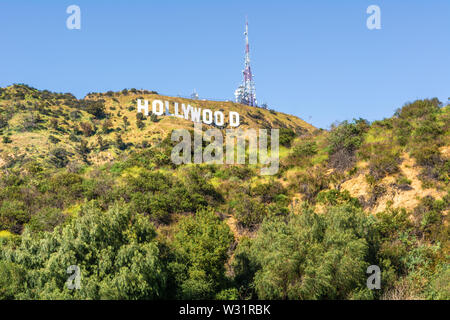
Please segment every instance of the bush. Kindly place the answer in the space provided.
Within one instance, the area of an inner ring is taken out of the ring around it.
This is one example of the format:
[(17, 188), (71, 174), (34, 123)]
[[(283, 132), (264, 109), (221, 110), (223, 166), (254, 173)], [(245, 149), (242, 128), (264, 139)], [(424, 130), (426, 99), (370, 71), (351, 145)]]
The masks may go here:
[(113, 124), (111, 120), (109, 119), (107, 119), (103, 121), (102, 126), (102, 132), (105, 134), (107, 134), (111, 132), (112, 130)]
[(292, 141), (294, 140), (296, 136), (295, 132), (291, 129), (287, 128), (281, 128), (279, 132), (279, 143), (283, 146), (290, 147)]
[(71, 119), (72, 120), (74, 121), (80, 119), (82, 114), (81, 113), (81, 112), (77, 110), (75, 111), (71, 111), (69, 114), (69, 115)]
[(174, 261), (169, 264), (169, 268), (175, 280), (178, 293), (176, 298), (189, 299), (211, 299), (226, 289), (225, 264), (228, 258), (228, 251), (233, 240), (233, 236), (225, 222), (219, 219), (213, 210), (201, 210), (194, 216), (184, 217), (176, 227), (174, 238), (170, 245), (174, 253)]
[(399, 165), (401, 161), (400, 157), (400, 153), (398, 149), (389, 143), (374, 143), (365, 145), (361, 149), (360, 154), (364, 160), (368, 160), (369, 164), (368, 165), (370, 175), (373, 179), (373, 181), (378, 181), (388, 175), (396, 173), (399, 171)]
[(450, 161), (443, 159), (439, 148), (436, 144), (432, 144), (416, 144), (412, 149), (411, 154), (416, 160), (419, 165), (423, 167), (420, 177), (423, 181), (431, 180), (438, 180), (442, 181), (447, 182), (449, 181)]
[(355, 157), (354, 155), (356, 151), (361, 145), (363, 141), (363, 134), (368, 131), (369, 126), (366, 120), (362, 119), (354, 120), (353, 123), (343, 122), (337, 126), (333, 127), (328, 137), (329, 151), (330, 156), (329, 160), (331, 167), (341, 171), (345, 171), (353, 166), (355, 161)]
[(73, 142), (80, 142), (81, 140), (76, 134), (72, 132), (69, 136), (69, 140)]
[(157, 115), (152, 113), (150, 115), (150, 120), (153, 122), (158, 122), (159, 120)]
[(248, 196), (240, 196), (239, 199), (232, 202), (232, 205), (234, 216), (238, 223), (240, 227), (246, 228), (252, 230), (256, 229), (262, 222), (267, 215), (268, 212), (265, 204), (259, 201)]
[(50, 151), (50, 158), (49, 162), (53, 164), (54, 166), (58, 168), (62, 168), (66, 166), (67, 165), (69, 161), (69, 157), (71, 154), (63, 148), (57, 148)]
[(407, 104), (397, 111), (395, 115), (402, 119), (415, 119), (424, 117), (435, 112), (439, 110), (439, 107), (443, 104), (436, 98), (432, 98), (434, 99), (416, 100), (415, 102)]
[(328, 137), (328, 141), (330, 148), (330, 155), (337, 153), (339, 151), (344, 150), (348, 153), (352, 154), (360, 147), (363, 141), (363, 134), (367, 131), (369, 127), (367, 121), (363, 119), (355, 120), (352, 124), (345, 121), (335, 127), (333, 127)]
[(229, 179), (233, 177), (243, 181), (247, 180), (256, 174), (253, 171), (249, 166), (241, 165), (230, 165), (232, 166), (227, 166), (224, 168), (220, 170), (215, 173), (215, 176), (222, 179)]
[(4, 128), (8, 126), (8, 119), (5, 117), (1, 115), (0, 116), (0, 129)]
[(292, 152), (293, 156), (301, 159), (302, 158), (310, 157), (316, 155), (318, 151), (316, 142), (312, 141), (304, 141), (299, 145), (294, 147)]
[(9, 230), (13, 232), (18, 233), (21, 231), (23, 224), (27, 223), (30, 218), (30, 214), (25, 205), (22, 201), (16, 200), (3, 200), (0, 206), (0, 230)]
[(361, 210), (348, 206), (341, 206), (330, 210), (324, 215), (318, 215), (304, 208), (300, 214), (293, 214), (285, 218), (266, 220), (261, 227), (257, 237), (250, 245), (246, 245), (248, 249), (240, 250), (234, 265), (236, 277), (242, 282), (243, 275), (253, 280), (247, 290), (254, 288), (258, 299), (293, 299), (297, 300), (322, 299), (332, 299), (373, 298), (373, 294), (366, 286), (366, 267), (374, 262), (369, 259), (370, 246), (372, 242), (373, 229), (370, 217), (366, 216)]
[(421, 233), (428, 239), (434, 242), (441, 240), (442, 236), (444, 236), (444, 239), (448, 228), (446, 228), (444, 220), (446, 219), (442, 212), (448, 208), (448, 204), (446, 199), (442, 200), (436, 200), (429, 195), (421, 200), (418, 206), (414, 209), (413, 213), (415, 224), (416, 229)]
[(416, 159), (418, 164), (422, 166), (429, 167), (433, 167), (438, 164), (442, 163), (441, 156), (439, 149), (436, 145), (424, 144), (420, 144), (415, 147), (412, 152), (412, 156)]
[(61, 140), (57, 138), (52, 135), (49, 136), (49, 141), (54, 144), (56, 144), (60, 142)]
[(26, 114), (23, 119), (22, 121), (22, 125), (25, 131), (32, 131), (39, 128), (39, 123), (43, 122), (39, 114), (33, 113), (30, 114)]
[(81, 138), (79, 145), (77, 145), (76, 149), (82, 158), (84, 162), (88, 163), (88, 156), (91, 151), (92, 150), (88, 147), (88, 143), (86, 140), (82, 139)]
[(25, 270), (20, 266), (12, 262), (4, 261), (0, 260), (0, 300), (13, 300), (18, 292), (24, 291), (26, 270)]
[(89, 137), (95, 133), (95, 129), (93, 125), (91, 123), (87, 122), (81, 122), (80, 124), (81, 130), (83, 133), (85, 137)]
[(403, 119), (399, 119), (399, 120), (395, 122), (394, 135), (399, 145), (404, 146), (409, 142), (410, 137), (413, 130), (413, 128), (409, 120)]
[(315, 141), (303, 141), (298, 145), (294, 146), (286, 161), (286, 165), (307, 166), (311, 165), (311, 158), (317, 154), (318, 150), (317, 145)]
[(124, 151), (122, 150), (126, 150), (128, 147), (128, 145), (122, 140), (122, 136), (120, 134), (116, 134), (116, 137), (115, 144), (118, 149)]
[(346, 204), (350, 204), (355, 207), (361, 207), (360, 203), (359, 203), (358, 199), (351, 197), (349, 192), (345, 189), (343, 192), (333, 189), (334, 190), (324, 191), (320, 192), (317, 197), (317, 202), (320, 203), (324, 204), (328, 206), (333, 206)]
[(31, 231), (36, 232), (43, 231), (47, 231), (51, 232), (57, 226), (61, 224), (65, 221), (66, 217), (62, 213), (60, 209), (54, 208), (44, 208), (37, 213), (32, 216), (28, 225)]
[(142, 130), (145, 126), (145, 124), (141, 119), (137, 119), (136, 121), (136, 125), (138, 128), (138, 129)]
[(290, 183), (289, 187), (296, 192), (300, 192), (305, 196), (305, 200), (309, 202), (314, 202), (316, 197), (319, 192), (327, 188), (329, 184), (329, 177), (327, 176), (322, 168), (316, 168), (306, 172), (297, 173), (296, 175)]
[(286, 195), (287, 192), (281, 184), (277, 181), (272, 180), (268, 183), (264, 184), (259, 184), (252, 188), (252, 195), (260, 198), (263, 203), (267, 203), (274, 202), (279, 195)]
[(81, 107), (87, 112), (95, 116), (95, 118), (99, 119), (103, 119), (106, 115), (105, 110), (104, 100), (83, 100), (82, 103)]
[[(53, 232), (33, 236), (27, 233), (23, 235), (19, 244), (15, 250), (8, 248), (0, 258), (0, 263), (10, 263), (14, 261), (24, 272), (24, 279), (19, 279), (18, 289), (14, 293), (14, 299), (79, 299), (83, 300), (98, 299), (152, 299), (161, 298), (165, 293), (166, 274), (161, 261), (154, 228), (144, 217), (130, 212), (116, 205), (105, 214), (92, 206), (83, 207), (79, 216), (64, 227), (59, 227)], [(67, 277), (66, 269), (71, 265), (77, 265), (81, 270), (82, 277), (81, 288), (77, 290), (69, 290), (66, 285)], [(9, 283), (14, 283), (14, 278), (9, 271), (6, 275)], [(5, 271), (0, 271), (0, 283), (5, 275)]]

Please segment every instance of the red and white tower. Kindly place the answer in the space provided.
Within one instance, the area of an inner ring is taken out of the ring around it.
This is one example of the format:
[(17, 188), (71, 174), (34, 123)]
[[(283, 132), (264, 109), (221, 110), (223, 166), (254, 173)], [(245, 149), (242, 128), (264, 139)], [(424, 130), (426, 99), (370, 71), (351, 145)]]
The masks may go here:
[(257, 106), (255, 84), (254, 82), (250, 64), (250, 55), (248, 33), (248, 21), (246, 21), (246, 26), (244, 35), (245, 35), (246, 46), (245, 53), (245, 58), (243, 74), (243, 81), (242, 83), (235, 92), (236, 102), (251, 106)]

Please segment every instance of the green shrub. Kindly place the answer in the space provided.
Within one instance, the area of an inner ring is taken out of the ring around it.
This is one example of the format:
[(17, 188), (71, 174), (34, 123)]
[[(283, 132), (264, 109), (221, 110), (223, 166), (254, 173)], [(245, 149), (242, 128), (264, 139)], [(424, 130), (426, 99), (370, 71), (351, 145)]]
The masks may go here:
[(289, 186), (293, 191), (301, 193), (305, 196), (305, 200), (309, 202), (314, 202), (318, 193), (324, 189), (328, 188), (329, 184), (329, 176), (327, 176), (323, 168), (316, 168), (305, 172), (297, 173), (296, 175), (290, 183)]
[(30, 212), (26, 209), (26, 205), (22, 201), (16, 200), (3, 200), (0, 206), (0, 230), (9, 230), (18, 233), (21, 231), (23, 225), (29, 221), (30, 217)]
[(1, 115), (0, 116), (0, 129), (4, 128), (8, 126), (8, 120), (5, 116)]
[(50, 158), (49, 162), (55, 166), (57, 168), (62, 168), (66, 166), (68, 164), (69, 160), (69, 156), (72, 154), (63, 148), (59, 147), (61, 148), (57, 148), (50, 151)]
[(279, 132), (279, 143), (283, 146), (289, 147), (290, 146), (292, 141), (294, 140), (296, 136), (295, 132), (291, 129), (287, 128), (281, 128)]
[(95, 116), (95, 118), (99, 119), (103, 119), (106, 115), (105, 110), (104, 100), (83, 100), (81, 103), (81, 107), (87, 112)]
[(66, 218), (62, 213), (60, 209), (54, 208), (44, 208), (37, 213), (32, 216), (30, 220), (28, 225), (31, 231), (35, 232), (44, 231), (53, 231), (54, 228), (64, 222)]
[(299, 145), (294, 147), (292, 152), (293, 156), (297, 158), (301, 158), (310, 157), (316, 155), (318, 151), (316, 142), (312, 141), (304, 141)]
[(260, 197), (260, 198), (263, 203), (267, 203), (274, 202), (277, 197), (278, 196), (284, 194), (284, 196), (287, 192), (282, 185), (277, 181), (273, 180), (269, 182), (262, 184), (258, 184), (253, 188), (252, 188), (251, 192), (254, 197)]
[(184, 217), (176, 227), (173, 241), (170, 244), (175, 256), (173, 262), (169, 263), (169, 268), (175, 280), (178, 291), (177, 298), (188, 299), (211, 299), (220, 294), (224, 294), (224, 290), (228, 289), (225, 274), (225, 264), (228, 257), (227, 253), (233, 240), (233, 236), (225, 222), (220, 220), (213, 210), (201, 210), (193, 216)]
[(27, 271), (19, 265), (12, 262), (4, 261), (0, 260), (0, 300), (13, 300), (19, 292), (25, 291), (25, 276)]
[(433, 113), (439, 110), (439, 107), (443, 104), (436, 98), (432, 98), (434, 99), (416, 100), (415, 102), (407, 104), (397, 111), (395, 115), (402, 119), (414, 119), (421, 118), (428, 115)]
[(330, 165), (337, 170), (344, 171), (352, 167), (355, 161), (354, 155), (356, 151), (361, 145), (363, 141), (363, 134), (368, 131), (369, 126), (366, 120), (362, 119), (354, 120), (352, 124), (345, 121), (338, 125), (333, 127), (329, 134), (327, 139), (328, 141), (330, 158), (329, 159)]
[[(366, 267), (375, 262), (369, 260), (369, 252), (373, 230), (371, 219), (361, 211), (349, 206), (342, 206), (330, 210), (324, 215), (318, 215), (306, 209), (300, 213), (264, 222), (256, 238), (250, 245), (244, 241), (245, 250), (238, 249), (239, 254), (234, 264), (234, 270), (238, 282), (243, 284), (250, 283), (246, 290), (254, 288), (258, 299), (294, 299), (298, 300), (321, 299), (347, 299), (355, 297), (373, 298), (373, 294), (366, 286)], [(254, 281), (242, 281), (246, 278)]]
[[(83, 300), (98, 299), (155, 299), (163, 297), (167, 277), (162, 264), (154, 227), (143, 217), (116, 206), (104, 213), (91, 205), (82, 209), (78, 217), (62, 228), (58, 227), (54, 232), (37, 235), (24, 234), (16, 249), (9, 248), (3, 251), (0, 258), (0, 263), (14, 263), (24, 270), (22, 279), (15, 280), (17, 273), (0, 271), (0, 284), (5, 276), (8, 283), (18, 282), (17, 287), (13, 294), (15, 299), (79, 299)], [(78, 266), (81, 270), (81, 288), (77, 290), (68, 290), (66, 283), (68, 276), (66, 272), (69, 265)]]
[(363, 141), (363, 135), (368, 129), (368, 125), (367, 121), (363, 119), (358, 119), (360, 120), (355, 120), (351, 123), (345, 121), (337, 126), (333, 127), (328, 137), (328, 141), (330, 148), (330, 154), (334, 154), (341, 150), (344, 150), (350, 153), (354, 152), (359, 148)]
[(364, 145), (360, 153), (363, 159), (368, 160), (369, 164), (368, 165), (370, 175), (375, 182), (387, 176), (388, 175), (393, 174), (399, 171), (399, 165), (401, 161), (400, 157), (400, 153), (398, 149), (394, 146), (389, 143), (371, 143), (373, 144)]
[(61, 140), (57, 138), (52, 135), (49, 136), (49, 141), (54, 144), (56, 144), (60, 142)]
[(317, 196), (317, 202), (320, 203), (330, 206), (333, 206), (345, 204), (350, 204), (355, 207), (361, 207), (360, 203), (359, 203), (358, 199), (351, 197), (349, 192), (345, 189), (343, 192), (333, 189), (334, 190), (325, 191), (321, 191)]
[(3, 136), (2, 138), (2, 142), (6, 144), (12, 143), (12, 139), (8, 136)]
[(253, 230), (261, 223), (267, 215), (268, 211), (266, 205), (257, 200), (247, 196), (239, 197), (233, 204), (233, 210), (234, 216), (240, 226), (248, 229)]

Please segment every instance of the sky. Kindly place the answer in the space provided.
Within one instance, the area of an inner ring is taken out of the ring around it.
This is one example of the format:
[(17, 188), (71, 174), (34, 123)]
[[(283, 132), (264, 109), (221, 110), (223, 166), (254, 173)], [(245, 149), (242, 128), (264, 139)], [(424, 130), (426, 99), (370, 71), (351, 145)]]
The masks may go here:
[[(318, 127), (327, 129), (333, 122), (362, 117), (370, 121), (392, 116), (396, 109), (408, 102), (418, 99), (437, 97), (445, 103), (450, 95), (450, 0), (369, 0), (278, 0), (274, 1), (158, 0), (70, 0), (0, 0), (0, 88), (16, 83), (25, 83), (35, 88), (61, 92), (70, 92), (81, 98), (90, 92), (118, 91), (127, 88), (155, 90), (162, 94), (189, 96), (195, 88), (201, 98), (222, 100), (234, 98), (234, 91), (242, 80), (245, 46), (243, 33), (246, 15), (248, 19), (252, 68), (255, 76), (258, 103), (267, 103), (270, 108), (297, 116)], [(81, 10), (81, 30), (69, 30), (66, 26), (69, 5), (78, 5)], [(366, 11), (370, 5), (379, 5), (381, 12), (381, 30), (368, 30), (366, 23), (370, 15)]]

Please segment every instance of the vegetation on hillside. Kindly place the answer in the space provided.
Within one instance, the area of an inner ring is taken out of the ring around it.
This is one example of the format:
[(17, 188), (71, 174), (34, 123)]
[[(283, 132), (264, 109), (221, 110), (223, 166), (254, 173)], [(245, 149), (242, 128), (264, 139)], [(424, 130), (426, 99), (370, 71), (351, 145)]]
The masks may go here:
[[(281, 163), (278, 175), (262, 178), (254, 165), (174, 165), (170, 159), (172, 144), (169, 137), (172, 128), (192, 128), (191, 123), (182, 120), (136, 115), (135, 100), (139, 97), (157, 96), (156, 92), (132, 89), (119, 92), (94, 93), (81, 100), (72, 95), (40, 91), (25, 85), (15, 85), (0, 91), (0, 299), (450, 299), (449, 236), (450, 110), (436, 99), (416, 101), (405, 105), (390, 118), (371, 123), (362, 119), (337, 124), (328, 131), (315, 129), (298, 119), (274, 112), (226, 103), (219, 108), (239, 108), (244, 127), (280, 127)], [(381, 290), (368, 290), (366, 269), (371, 265), (378, 265), (382, 272)], [(68, 266), (78, 266), (81, 271), (81, 289), (69, 290), (66, 284)]]

